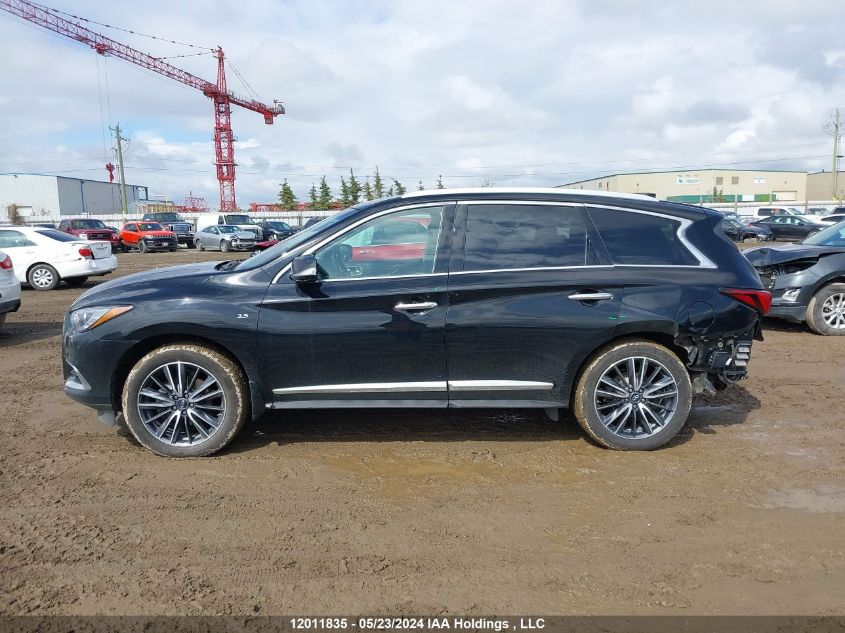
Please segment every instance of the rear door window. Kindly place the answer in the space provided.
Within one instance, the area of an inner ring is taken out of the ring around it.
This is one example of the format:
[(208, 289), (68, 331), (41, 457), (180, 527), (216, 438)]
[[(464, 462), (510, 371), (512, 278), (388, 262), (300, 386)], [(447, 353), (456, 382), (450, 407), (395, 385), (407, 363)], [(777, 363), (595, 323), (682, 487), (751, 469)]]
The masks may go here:
[(589, 214), (599, 232), (613, 263), (619, 265), (699, 265), (698, 261), (684, 245), (678, 234), (681, 225), (680, 221), (667, 217), (629, 211), (599, 208), (588, 208)]
[(578, 207), (558, 205), (534, 205), (524, 204), (471, 204), (467, 206), (466, 237), (463, 271), (475, 271), (577, 266), (585, 266), (587, 259), (587, 243), (585, 226)]

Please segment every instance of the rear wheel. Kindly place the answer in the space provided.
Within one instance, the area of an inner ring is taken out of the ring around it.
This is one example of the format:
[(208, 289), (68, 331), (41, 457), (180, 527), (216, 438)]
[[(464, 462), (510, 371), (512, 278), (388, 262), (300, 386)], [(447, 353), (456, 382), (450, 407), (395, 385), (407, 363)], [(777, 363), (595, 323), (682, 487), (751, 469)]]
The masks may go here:
[(56, 269), (47, 264), (37, 264), (28, 270), (27, 279), (30, 286), (36, 290), (42, 291), (53, 290), (58, 286), (60, 279)]
[(81, 286), (88, 280), (88, 276), (83, 276), (81, 277), (65, 278), (64, 280), (69, 286), (73, 287), (77, 287)]
[(187, 344), (173, 344), (156, 349), (144, 356), (129, 373), (122, 393), (122, 407), (127, 426), (138, 441), (157, 454), (170, 457), (197, 457), (212, 454), (227, 445), (242, 427), (249, 413), (249, 394), (246, 379), (241, 369), (229, 358), (203, 346)]
[(649, 450), (662, 446), (675, 436), (687, 421), (692, 399), (692, 388), (687, 370), (678, 357), (665, 347), (649, 341), (628, 341), (615, 344), (600, 351), (588, 362), (577, 383), (573, 398), (573, 412), (580, 425), (594, 440), (606, 447), (621, 450)]
[(815, 294), (809, 303), (806, 315), (807, 324), (816, 333), (828, 336), (845, 336), (845, 283), (835, 283), (823, 287)]

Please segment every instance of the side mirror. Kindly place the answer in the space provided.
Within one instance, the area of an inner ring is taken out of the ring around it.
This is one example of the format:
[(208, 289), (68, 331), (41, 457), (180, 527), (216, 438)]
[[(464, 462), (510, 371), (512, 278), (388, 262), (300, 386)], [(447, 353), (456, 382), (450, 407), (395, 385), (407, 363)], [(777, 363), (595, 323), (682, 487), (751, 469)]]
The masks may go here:
[(304, 254), (295, 258), (291, 264), (291, 269), (290, 278), (298, 283), (312, 283), (318, 281), (317, 264), (316, 257), (312, 254)]

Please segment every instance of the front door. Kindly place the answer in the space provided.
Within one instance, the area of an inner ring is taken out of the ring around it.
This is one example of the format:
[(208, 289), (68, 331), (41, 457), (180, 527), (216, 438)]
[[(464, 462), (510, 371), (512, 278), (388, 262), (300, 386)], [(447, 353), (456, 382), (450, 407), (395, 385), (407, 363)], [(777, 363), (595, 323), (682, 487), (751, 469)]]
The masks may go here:
[(389, 210), (345, 229), (314, 249), (320, 278), (316, 283), (294, 283), (285, 271), (270, 288), (261, 309), (259, 329), (259, 355), (265, 382), (273, 391), (275, 408), (381, 406), (413, 406), (446, 407), (447, 399), (445, 341), (447, 267), (454, 205), (446, 204), (412, 206)]
[(565, 406), (574, 363), (607, 338), (617, 325), (622, 291), (610, 265), (600, 262), (597, 247), (588, 237), (586, 217), (582, 205), (538, 202), (478, 202), (459, 205), (456, 235), (464, 237), (463, 257), (456, 240), (449, 278), (449, 305), (446, 328), (449, 399), (450, 407), (508, 406), (555, 407)]

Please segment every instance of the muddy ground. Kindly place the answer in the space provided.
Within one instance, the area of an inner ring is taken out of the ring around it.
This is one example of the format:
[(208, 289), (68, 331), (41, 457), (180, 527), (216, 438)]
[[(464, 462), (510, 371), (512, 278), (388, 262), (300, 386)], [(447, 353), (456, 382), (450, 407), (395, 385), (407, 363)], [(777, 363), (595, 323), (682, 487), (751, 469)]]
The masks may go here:
[[(53, 292), (23, 291), (23, 308), (0, 329), (0, 614), (227, 614), (415, 612), (435, 614), (540, 613), (841, 614), (845, 574), (845, 432), (845, 338), (821, 338), (802, 327), (767, 321), (766, 342), (754, 344), (750, 380), (715, 397), (697, 397), (689, 424), (669, 447), (646, 454), (605, 451), (588, 442), (571, 418), (554, 423), (535, 411), (351, 411), (271, 414), (247, 426), (227, 451), (214, 458), (180, 461), (157, 458), (61, 394), (60, 338), (62, 314), (82, 290), (63, 287)], [(120, 255), (120, 275), (146, 268), (221, 256), (182, 251), (176, 254)]]

